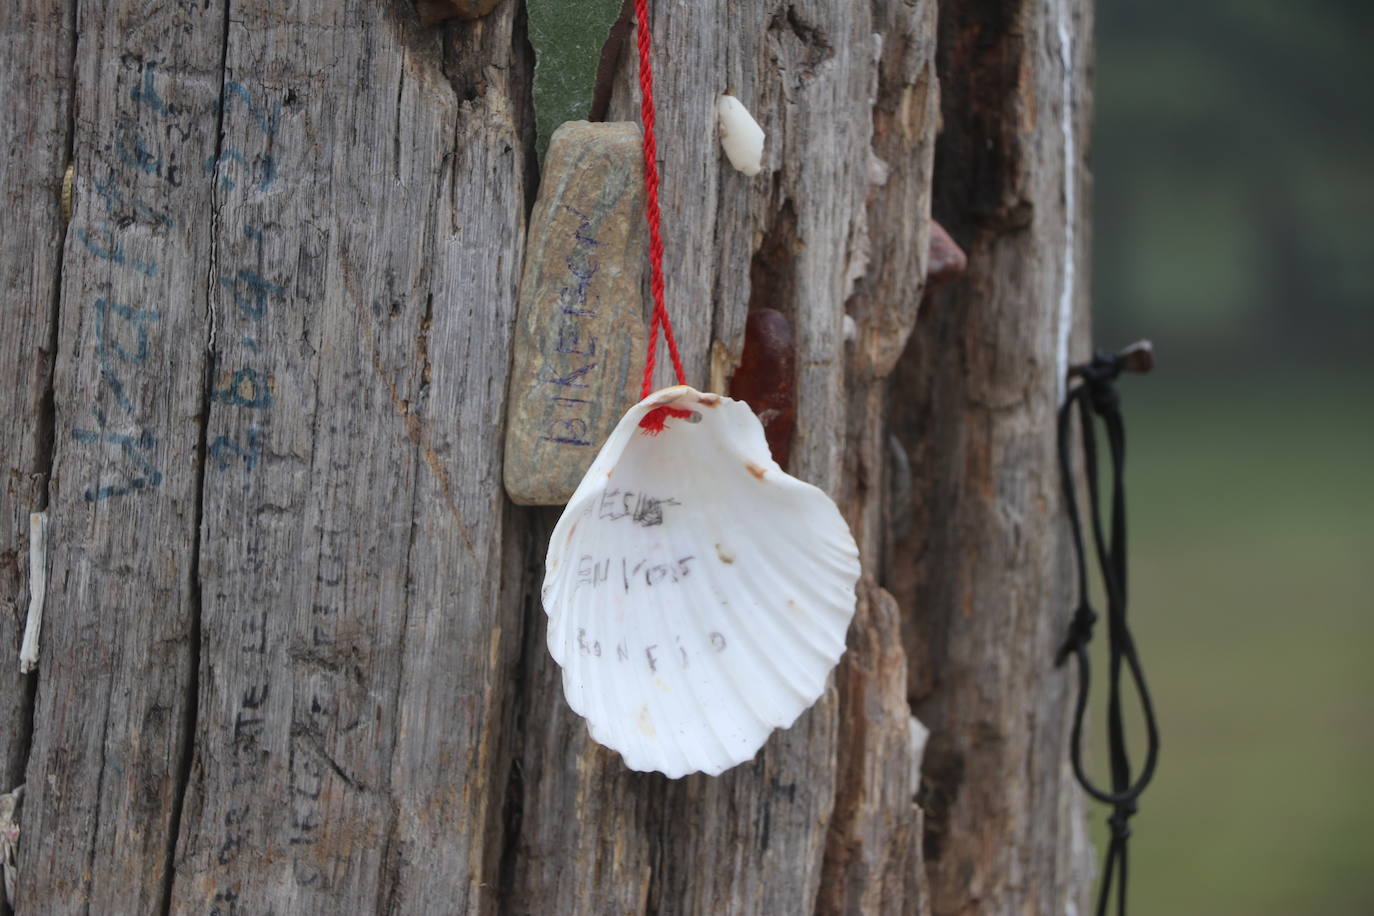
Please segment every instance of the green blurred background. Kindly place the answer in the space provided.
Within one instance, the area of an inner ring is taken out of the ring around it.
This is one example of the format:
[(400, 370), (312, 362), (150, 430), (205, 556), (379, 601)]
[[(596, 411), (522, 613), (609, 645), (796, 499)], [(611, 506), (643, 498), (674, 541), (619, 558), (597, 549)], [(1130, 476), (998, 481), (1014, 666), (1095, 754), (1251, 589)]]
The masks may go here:
[[(1374, 0), (1099, 0), (1096, 86), (1094, 255), (1095, 338), (1105, 348), (1146, 336), (1156, 343), (1157, 371), (1121, 383), (1128, 421), (1133, 623), (1159, 709), (1165, 743), (1157, 778), (1143, 799), (1132, 845), (1132, 911), (1137, 914), (1374, 914), (1374, 588), (1374, 410)], [(1102, 762), (1100, 703), (1093, 722)], [(1106, 810), (1091, 811), (1100, 838)]]

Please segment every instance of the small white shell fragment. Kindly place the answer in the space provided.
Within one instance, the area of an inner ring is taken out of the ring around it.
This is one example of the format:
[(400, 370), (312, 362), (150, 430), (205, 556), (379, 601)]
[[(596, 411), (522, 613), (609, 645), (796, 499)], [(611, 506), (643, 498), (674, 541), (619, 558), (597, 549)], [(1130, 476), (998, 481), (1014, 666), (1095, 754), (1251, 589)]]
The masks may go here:
[(852, 316), (846, 313), (843, 317), (843, 334), (846, 342), (853, 342), (857, 337), (857, 325)]
[(717, 108), (719, 136), (722, 146), (733, 167), (747, 176), (757, 175), (762, 167), (762, 158), (765, 135), (764, 131), (742, 103), (732, 95), (725, 94), (719, 97)]
[[(715, 775), (753, 757), (774, 729), (788, 727), (819, 698), (844, 649), (861, 567), (855, 542), (837, 507), (824, 492), (785, 473), (771, 458), (760, 422), (746, 403), (678, 385), (658, 391), (631, 408), (610, 436), (571, 499), (550, 539), (543, 590), (550, 654), (561, 667), (565, 696), (571, 708), (586, 719), (591, 738), (621, 754), (628, 768), (679, 777), (696, 771)], [(657, 436), (639, 427), (646, 414), (664, 405), (676, 413)]]

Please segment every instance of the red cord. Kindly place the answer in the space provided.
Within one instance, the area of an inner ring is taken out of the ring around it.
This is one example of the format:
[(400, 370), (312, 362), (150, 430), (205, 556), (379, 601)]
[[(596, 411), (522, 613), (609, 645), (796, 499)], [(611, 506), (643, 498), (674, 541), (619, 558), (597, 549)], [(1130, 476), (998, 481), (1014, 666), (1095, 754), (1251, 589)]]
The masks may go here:
[(676, 408), (670, 405), (661, 405), (650, 410), (640, 419), (639, 426), (644, 433), (653, 437), (666, 430), (666, 422), (669, 417), (680, 419), (688, 419), (694, 414), (691, 409)]
[(661, 325), (679, 384), (686, 384), (685, 375), (665, 303), (665, 285), (663, 275), (663, 253), (657, 157), (648, 11), (648, 0), (635, 0), (635, 14), (639, 61), (639, 77), (642, 97), (641, 106), (646, 195), (646, 216), (650, 237), (651, 283), (653, 306), (641, 398), (647, 397), (651, 393), (659, 329)]

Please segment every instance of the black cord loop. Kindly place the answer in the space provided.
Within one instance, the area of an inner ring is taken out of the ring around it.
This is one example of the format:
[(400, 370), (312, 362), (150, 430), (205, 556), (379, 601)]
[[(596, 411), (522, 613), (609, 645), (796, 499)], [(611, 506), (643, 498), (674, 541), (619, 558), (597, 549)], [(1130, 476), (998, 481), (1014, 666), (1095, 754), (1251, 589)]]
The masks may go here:
[[(1138, 812), (1138, 799), (1155, 772), (1160, 743), (1154, 709), (1139, 656), (1127, 622), (1126, 517), (1124, 483), (1125, 443), (1124, 422), (1115, 381), (1123, 371), (1146, 372), (1154, 362), (1149, 342), (1141, 342), (1115, 355), (1097, 354), (1091, 362), (1071, 368), (1070, 375), (1080, 382), (1071, 388), (1059, 413), (1057, 435), (1062, 488), (1075, 552), (1079, 602), (1054, 662), (1060, 667), (1073, 656), (1078, 672), (1078, 691), (1071, 733), (1070, 757), (1076, 778), (1090, 796), (1114, 808), (1108, 820), (1111, 832), (1096, 910), (1098, 916), (1106, 916), (1115, 885), (1118, 916), (1126, 914), (1127, 841), (1131, 835), (1130, 819)], [(1083, 764), (1082, 735), (1091, 679), (1088, 649), (1098, 615), (1091, 605), (1082, 521), (1077, 501), (1070, 441), (1075, 410), (1079, 417), (1091, 536), (1106, 596), (1109, 661), (1107, 732), (1111, 790), (1104, 789), (1089, 778)], [(1133, 778), (1122, 712), (1122, 674), (1130, 677), (1141, 705), (1147, 737), (1146, 757), (1139, 774)], [(1112, 470), (1110, 520), (1105, 532), (1101, 515), (1095, 416), (1101, 420), (1107, 439)]]

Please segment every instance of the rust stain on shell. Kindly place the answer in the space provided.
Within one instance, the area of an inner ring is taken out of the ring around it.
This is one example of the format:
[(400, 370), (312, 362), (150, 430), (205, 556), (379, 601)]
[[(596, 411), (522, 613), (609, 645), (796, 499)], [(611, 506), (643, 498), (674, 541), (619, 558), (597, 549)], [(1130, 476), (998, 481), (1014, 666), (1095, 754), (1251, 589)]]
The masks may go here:
[(757, 479), (762, 481), (768, 470), (750, 462), (745, 464), (747, 470)]
[(651, 739), (656, 738), (656, 731), (648, 706), (642, 706), (637, 717), (637, 725), (641, 732), (647, 737)]

